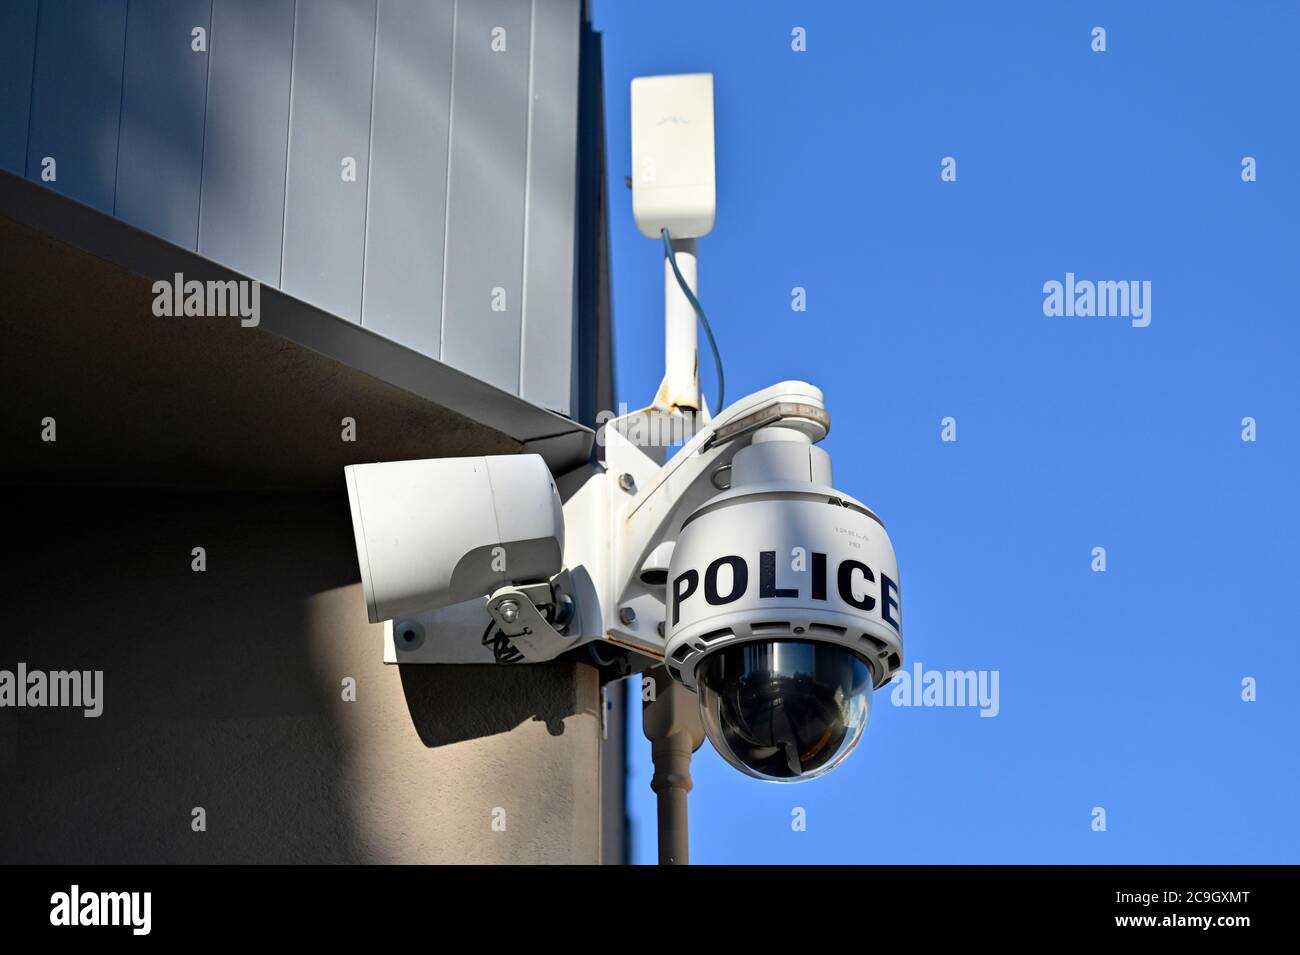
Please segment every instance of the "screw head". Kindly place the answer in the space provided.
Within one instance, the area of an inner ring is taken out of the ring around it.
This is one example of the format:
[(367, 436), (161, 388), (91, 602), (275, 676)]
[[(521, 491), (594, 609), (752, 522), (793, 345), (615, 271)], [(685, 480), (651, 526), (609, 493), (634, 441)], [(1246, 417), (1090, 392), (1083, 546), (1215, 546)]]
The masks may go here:
[(625, 625), (630, 625), (635, 622), (636, 618), (635, 610), (631, 607), (622, 607), (619, 612), (619, 620)]
[(410, 620), (396, 620), (393, 625), (393, 631), (394, 641), (398, 649), (405, 651), (413, 651), (417, 649), (423, 644), (425, 637), (423, 629), (417, 622)]
[(624, 491), (630, 494), (634, 494), (638, 491), (634, 476), (627, 472), (620, 474), (618, 481), (618, 485)]
[(508, 623), (512, 623), (517, 619), (519, 608), (517, 603), (513, 600), (506, 600), (499, 605), (498, 611), (502, 619)]

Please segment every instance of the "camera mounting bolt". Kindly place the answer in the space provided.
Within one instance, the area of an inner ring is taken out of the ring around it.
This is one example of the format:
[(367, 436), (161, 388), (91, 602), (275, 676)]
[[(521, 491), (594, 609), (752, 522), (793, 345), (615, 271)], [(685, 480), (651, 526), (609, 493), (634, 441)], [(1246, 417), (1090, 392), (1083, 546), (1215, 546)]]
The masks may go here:
[(516, 601), (511, 600), (507, 600), (502, 602), (499, 608), (499, 612), (502, 619), (508, 623), (512, 623), (518, 618), (519, 607)]

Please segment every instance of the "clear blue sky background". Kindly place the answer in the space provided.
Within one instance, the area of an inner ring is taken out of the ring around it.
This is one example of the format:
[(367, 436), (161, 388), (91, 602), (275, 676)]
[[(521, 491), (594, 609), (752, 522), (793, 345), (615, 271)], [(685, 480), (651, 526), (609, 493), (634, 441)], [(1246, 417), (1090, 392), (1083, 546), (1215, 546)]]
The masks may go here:
[[(661, 250), (636, 232), (623, 176), (629, 172), (628, 83), (634, 75), (704, 71), (716, 74), (718, 226), (700, 244), (702, 297), (721, 342), (731, 399), (786, 378), (808, 379), (827, 392), (837, 486), (878, 510), (901, 561), (907, 665), (1000, 671), (1001, 714), (981, 719), (974, 709), (896, 709), (881, 690), (863, 745), (830, 776), (794, 787), (765, 784), (731, 770), (706, 746), (695, 759), (693, 862), (980, 862), (1173, 863), (1300, 862), (1300, 628), (1297, 624), (1300, 298), (1300, 6), (1294, 3), (813, 3), (596, 0), (595, 21), (604, 41), (619, 398), (636, 408), (652, 397), (662, 372)], [(1042, 284), (1070, 271), (1082, 278), (1152, 281), (1152, 325), (1139, 329), (1120, 319), (1045, 317)], [(655, 860), (649, 749), (634, 719), (630, 786), (636, 862)], [(807, 287), (808, 312), (790, 311), (791, 287)], [(1257, 157), (1258, 182), (1241, 182), (1241, 157)], [(941, 157), (958, 159), (958, 182), (940, 181)], [(958, 419), (958, 442), (940, 442), (942, 417)], [(790, 51), (791, 27), (807, 28), (807, 53)], [(1090, 30), (1107, 28), (1108, 52), (1090, 52)], [(1258, 419), (1258, 442), (1241, 441), (1242, 417)], [(1242, 677), (1258, 679), (1258, 702), (1241, 701)], [(1092, 547), (1107, 548), (1108, 571), (1091, 572)], [(807, 810), (807, 832), (791, 831), (791, 808)], [(1090, 830), (1094, 806), (1107, 809), (1107, 832)]]

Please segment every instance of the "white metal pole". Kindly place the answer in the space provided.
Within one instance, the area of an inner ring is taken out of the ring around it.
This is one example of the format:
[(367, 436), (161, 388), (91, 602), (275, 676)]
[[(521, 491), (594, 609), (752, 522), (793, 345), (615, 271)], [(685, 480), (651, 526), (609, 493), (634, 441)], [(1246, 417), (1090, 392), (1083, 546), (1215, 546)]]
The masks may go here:
[[(664, 257), (665, 343), (665, 372), (663, 396), (669, 409), (678, 408), (696, 411), (701, 408), (698, 372), (698, 319), (690, 302), (680, 287), (674, 274), (671, 261)], [(698, 265), (695, 238), (671, 240), (678, 268), (692, 292), (698, 295)], [(719, 409), (710, 409), (714, 414)]]

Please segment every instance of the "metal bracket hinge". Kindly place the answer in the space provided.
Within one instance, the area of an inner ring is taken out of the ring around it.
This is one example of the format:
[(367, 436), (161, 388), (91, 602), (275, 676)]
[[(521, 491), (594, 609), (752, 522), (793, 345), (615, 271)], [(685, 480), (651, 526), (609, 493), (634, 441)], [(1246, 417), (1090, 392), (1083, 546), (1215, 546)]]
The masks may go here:
[(488, 597), (487, 610), (499, 629), (529, 662), (543, 662), (554, 658), (577, 643), (580, 634), (567, 635), (564, 631), (577, 614), (567, 570), (549, 582), (501, 588)]

